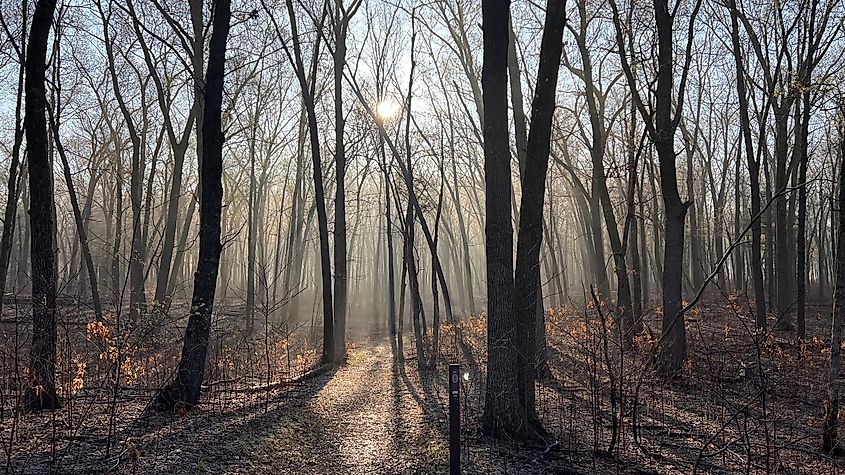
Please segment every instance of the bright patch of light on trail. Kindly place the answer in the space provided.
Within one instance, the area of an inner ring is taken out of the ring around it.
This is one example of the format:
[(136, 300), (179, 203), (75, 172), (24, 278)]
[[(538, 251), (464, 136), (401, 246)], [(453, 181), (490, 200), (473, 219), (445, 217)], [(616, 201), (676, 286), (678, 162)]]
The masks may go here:
[(465, 381), (469, 381), (470, 379), (470, 374), (468, 372), (464, 372), (463, 375), (464, 382)]

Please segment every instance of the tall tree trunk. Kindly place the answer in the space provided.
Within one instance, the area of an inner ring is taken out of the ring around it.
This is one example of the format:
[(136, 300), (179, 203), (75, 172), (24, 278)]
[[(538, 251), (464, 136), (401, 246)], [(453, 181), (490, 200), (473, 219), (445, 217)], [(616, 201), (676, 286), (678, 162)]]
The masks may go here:
[(690, 16), (686, 49), (686, 63), (682, 70), (677, 96), (673, 101), (675, 73), (674, 46), (674, 15), (670, 12), (668, 0), (654, 0), (655, 25), (657, 37), (657, 63), (654, 113), (649, 112), (640, 97), (632, 71), (625, 52), (621, 21), (615, 0), (611, 0), (611, 4), (622, 66), (628, 81), (630, 89), (658, 155), (661, 191), (664, 207), (665, 239), (663, 257), (663, 327), (661, 339), (662, 358), (666, 372), (674, 376), (681, 370), (686, 354), (685, 329), (682, 298), (685, 217), (691, 202), (682, 202), (678, 188), (674, 144), (675, 134), (682, 115), (684, 95), (694, 34), (694, 22), (701, 5), (701, 0), (696, 2)]
[[(100, 13), (105, 41), (108, 66), (112, 87), (127, 128), (132, 146), (131, 158), (130, 195), (130, 202), (132, 213), (132, 223), (130, 239), (129, 280), (130, 284), (130, 320), (136, 323), (145, 306), (143, 257), (145, 252), (142, 236), (142, 194), (143, 176), (142, 149), (145, 137), (138, 129), (134, 117), (125, 100), (120, 88), (117, 69), (110, 30), (111, 10), (107, 13), (102, 9), (102, 5), (98, 3), (97, 7)], [(117, 290), (117, 295), (122, 295), (121, 291)]]
[(11, 153), (11, 162), (9, 166), (5, 211), (4, 215), (2, 237), (0, 237), (0, 317), (2, 316), (7, 284), (7, 276), (11, 258), (20, 194), (20, 188), (23, 172), (21, 168), (21, 152), (24, 134), (24, 125), (22, 119), (22, 113), (25, 83), (26, 57), (26, 39), (29, 1), (23, 0), (21, 4), (21, 16), (22, 20), (19, 45), (16, 49), (18, 53), (18, 93), (16, 98), (15, 111), (14, 136)]
[(62, 143), (59, 136), (59, 128), (58, 119), (51, 113), (47, 113), (50, 117), (52, 129), (56, 147), (62, 163), (63, 172), (68, 192), (81, 251), (91, 290), (93, 307), (96, 321), (103, 322), (103, 314), (96, 274), (88, 239), (82, 210), (80, 208), (74, 185), (68, 160)]
[[(607, 186), (607, 179), (603, 163), (607, 137), (602, 115), (597, 102), (601, 93), (594, 84), (592, 60), (587, 45), (587, 36), (588, 20), (585, 2), (578, 2), (580, 27), (575, 36), (580, 52), (582, 65), (582, 79), (584, 83), (592, 133), (590, 146), (592, 167), (591, 221), (596, 249), (597, 264), (604, 270), (604, 257), (601, 228), (596, 226), (596, 221), (600, 219), (597, 213), (602, 212), (611, 246), (617, 283), (617, 304), (623, 336), (622, 340), (624, 348), (629, 348), (633, 345), (634, 323), (632, 309), (630, 283), (627, 268), (625, 242), (620, 237), (616, 218)], [(603, 299), (610, 299), (610, 294), (599, 280), (598, 285)]]
[(397, 335), (397, 323), (395, 287), (395, 259), (393, 239), (393, 229), (391, 206), (391, 191), (390, 168), (386, 159), (383, 137), (379, 136), (379, 151), (383, 172), (385, 191), (385, 226), (387, 253), (388, 295), (388, 322), (390, 337), (393, 342)]
[[(755, 157), (751, 132), (748, 105), (748, 97), (745, 79), (745, 73), (739, 36), (738, 15), (735, 0), (729, 0), (729, 4), (731, 19), (731, 35), (736, 74), (737, 93), (739, 101), (740, 123), (749, 174), (751, 207), (750, 215), (753, 219), (760, 213), (761, 205), (760, 183), (759, 179), (760, 171), (759, 161)], [(761, 223), (758, 218), (752, 223), (751, 268), (755, 299), (755, 318), (757, 328), (763, 329), (767, 327), (766, 317), (767, 313), (764, 285), (762, 255), (762, 230)], [(771, 237), (767, 235), (767, 241), (771, 241)]]
[(643, 303), (642, 266), (639, 250), (639, 218), (636, 213), (637, 188), (642, 188), (637, 186), (639, 156), (642, 151), (642, 145), (639, 150), (635, 150), (636, 136), (637, 136), (636, 107), (632, 100), (630, 104), (630, 121), (627, 141), (628, 169), (628, 187), (626, 223), (627, 230), (623, 244), (626, 251), (630, 249), (629, 261), (631, 265), (631, 300), (633, 319), (633, 330), (638, 333), (642, 331)]
[[(85, 229), (88, 229), (92, 212), (93, 204), (95, 197), (96, 187), (101, 177), (100, 172), (96, 171), (93, 166), (89, 166), (89, 170), (91, 174), (88, 183), (85, 202), (81, 212), (82, 216), (82, 224)], [(90, 290), (86, 287), (86, 280), (91, 283), (90, 276), (86, 270), (85, 261), (85, 255), (83, 254), (80, 259), (79, 266), (81, 270), (80, 279), (80, 284), (77, 293), (77, 299), (81, 301), (84, 300), (85, 296)], [(97, 282), (97, 278), (92, 282)]]
[(647, 241), (647, 233), (645, 225), (645, 203), (643, 197), (643, 184), (641, 181), (638, 187), (639, 215), (637, 218), (638, 223), (637, 232), (633, 233), (635, 235), (639, 234), (639, 242), (634, 241), (633, 245), (639, 247), (640, 263), (640, 271), (639, 273), (642, 286), (642, 302), (644, 308), (649, 308), (651, 297), (651, 284), (649, 256)]
[(256, 153), (255, 149), (256, 145), (256, 135), (259, 107), (256, 107), (251, 125), (251, 136), (249, 146), (250, 171), (248, 197), (247, 217), (247, 273), (246, 306), (245, 310), (246, 314), (247, 337), (251, 340), (254, 332), (255, 316), (255, 296), (256, 250), (256, 239), (255, 230), (257, 214), (256, 207), (256, 188), (255, 165)]
[(440, 184), (433, 233), (434, 249), (432, 252), (432, 258), (431, 286), (433, 305), (432, 330), (432, 337), (429, 368), (436, 368), (437, 360), (439, 350), (440, 332), (440, 304), (439, 299), (437, 275), (434, 269), (437, 258), (436, 254), (438, 246), (440, 222), (441, 222), (445, 184), (444, 166), (442, 162), (443, 158), (443, 154), (441, 149), (439, 169)]
[(407, 266), (409, 289), (410, 287), (411, 314), (415, 340), (415, 349), (418, 366), (421, 371), (425, 365), (424, 334), (421, 325), (421, 321), (423, 309), (420, 292), (418, 273), (414, 252), (414, 240), (415, 232), (414, 211), (413, 207), (409, 204), (406, 209), (405, 226), (404, 257)]
[(516, 46), (516, 36), (513, 27), (512, 17), (508, 16), (508, 67), (510, 91), (514, 122), (516, 152), (520, 178), (524, 177), (525, 166), (527, 151), (527, 127), (523, 101), (520, 72)]
[[(312, 168), (318, 228), (323, 316), (323, 351), (321, 359), (322, 363), (331, 363), (335, 361), (335, 324), (332, 291), (331, 256), (329, 246), (329, 237), (322, 169), (319, 134), (319, 127), (317, 122), (314, 95), (316, 77), (314, 73), (317, 61), (312, 61), (312, 80), (309, 85), (304, 66), (294, 10), (292, 0), (286, 0), (286, 6), (289, 16), (294, 54), (292, 62), (299, 81), (302, 96), (307, 115), (312, 163)], [(314, 56), (318, 56), (320, 35), (317, 35), (314, 48)], [(317, 29), (322, 29), (326, 14), (325, 8)]]
[[(28, 218), (29, 200), (29, 186), (23, 186), (21, 190), (21, 201), (23, 208), (18, 215), (18, 224), (23, 226), (22, 232), (19, 233), (17, 263), (17, 274), (15, 278), (17, 290), (24, 293), (32, 285), (27, 270), (27, 264), (30, 260), (30, 252), (31, 226)], [(21, 182), (28, 182), (28, 167), (22, 167)]]
[(819, 187), (819, 197), (820, 213), (818, 240), (818, 273), (819, 277), (818, 292), (818, 296), (821, 300), (827, 296), (829, 280), (828, 273), (828, 266), (827, 245), (826, 240), (828, 233), (828, 229), (825, 205), (826, 198), (824, 192), (823, 187)]
[[(516, 47), (516, 37), (513, 27), (512, 17), (509, 17), (508, 22), (509, 37), (508, 52), (508, 64), (509, 80), (514, 121), (516, 149), (520, 181), (524, 180), (528, 146), (527, 127), (524, 109), (521, 79)], [(532, 363), (535, 367), (535, 379), (541, 371), (547, 375), (548, 368), (546, 364), (545, 311), (542, 285), (538, 283), (538, 289), (536, 293), (537, 303), (535, 307), (536, 322), (534, 333), (531, 338), (535, 340), (534, 349), (536, 355)], [(515, 210), (515, 219), (519, 222), (520, 216), (515, 197), (513, 203)], [(540, 212), (541, 224), (545, 225), (542, 210)], [(536, 270), (539, 283), (540, 281), (539, 263)]]
[(488, 348), (487, 379), (483, 424), (486, 433), (504, 436), (519, 433), (522, 428), (522, 419), (520, 405), (520, 388), (513, 382), (518, 380), (515, 349), (512, 339), (514, 324), (512, 313), (514, 308), (513, 235), (511, 216), (511, 175), (508, 139), (507, 64), (509, 0), (490, 0), (482, 3), (483, 56), (482, 80), (485, 194), (485, 239), (487, 274), (487, 344)]
[(56, 278), (53, 242), (54, 226), (52, 169), (48, 153), (48, 140), (46, 110), (46, 59), (49, 34), (56, 6), (56, 0), (38, 0), (34, 10), (26, 55), (25, 98), (25, 118), (24, 125), (27, 142), (30, 200), (32, 304), (33, 322), (29, 385), (24, 400), (27, 407), (33, 410), (51, 409), (59, 407), (55, 381), (57, 332), (56, 325)]
[[(845, 125), (839, 123), (840, 159), (838, 201), (838, 206), (831, 209), (838, 209), (838, 219), (839, 223), (836, 242), (836, 280), (833, 300), (830, 363), (828, 378), (828, 393), (825, 408), (822, 449), (829, 454), (840, 447), (837, 441), (837, 431), (839, 416), (840, 383), (842, 330), (845, 319)], [(845, 117), (840, 115), (839, 121), (845, 121)], [(845, 110), (840, 110), (840, 114), (845, 114)]]
[[(793, 287), (794, 283), (793, 266), (794, 251), (790, 245), (791, 239), (790, 218), (787, 196), (780, 196), (775, 202), (775, 251), (776, 303), (777, 329), (790, 330), (794, 328), (792, 307), (794, 303)], [(788, 124), (790, 107), (785, 105), (777, 105), (774, 110), (775, 122), (775, 193), (779, 193), (788, 186), (790, 173), (787, 161), (788, 155)]]
[(798, 336), (802, 339), (806, 338), (806, 284), (808, 278), (806, 274), (806, 240), (807, 188), (808, 144), (809, 125), (811, 108), (810, 93), (805, 92), (802, 99), (803, 103), (801, 119), (796, 136), (796, 145), (798, 157), (798, 184), (799, 188), (798, 195), (796, 250), (797, 263), (796, 274), (796, 288), (797, 324)]
[(539, 256), (542, 243), (543, 213), (551, 134), (554, 113), (558, 74), (562, 49), (562, 38), (565, 19), (565, 0), (549, 0), (547, 4), (535, 93), (532, 105), (531, 126), (528, 137), (525, 171), (523, 180), (515, 271), (513, 309), (517, 341), (516, 360), (521, 411), (521, 426), (518, 433), (522, 438), (536, 438), (545, 439), (546, 431), (542, 428), (535, 406), (537, 307), (540, 288), (540, 269)]
[(115, 185), (114, 189), (115, 201), (113, 213), (114, 217), (114, 227), (115, 231), (111, 251), (111, 264), (110, 268), (112, 295), (113, 304), (117, 310), (122, 304), (122, 284), (123, 280), (121, 274), (121, 253), (123, 238), (123, 215), (124, 211), (123, 200), (123, 172), (122, 155), (119, 150), (119, 145), (115, 140), (115, 148), (117, 172), (115, 178)]
[[(284, 270), (281, 269), (281, 252), (277, 249), (274, 275), (277, 277), (274, 283), (273, 298), (275, 302), (279, 285), (278, 278), (283, 271), (282, 286), (287, 296), (292, 291), (289, 313), (292, 317), (298, 314), (299, 288), (301, 281), (301, 267), (298, 263), (298, 256), (303, 234), (304, 204), (303, 178), (304, 174), (304, 156), (307, 137), (307, 113), (304, 106), (301, 110), (293, 197), (288, 228), (287, 240), (284, 255)], [(280, 206), (279, 213), (278, 228), (277, 233), (281, 240), (281, 235), (284, 207)]]
[(166, 131), (173, 155), (173, 171), (167, 199), (167, 207), (154, 298), (156, 312), (167, 313), (170, 305), (169, 284), (173, 262), (173, 254), (175, 246), (180, 197), (183, 192), (182, 188), (184, 161), (189, 145), (189, 136), (194, 126), (195, 120), (201, 108), (202, 84), (202, 74), (204, 37), (202, 15), (202, 2), (190, 1), (189, 6), (194, 38), (191, 47), (191, 70), (194, 86), (193, 91), (194, 95), (184, 127), (178, 138), (170, 116), (172, 107), (167, 98), (169, 91), (159, 75), (150, 50), (146, 42), (131, 0), (126, 2), (132, 17), (135, 32), (151, 77), (156, 87), (158, 103), (162, 113), (164, 124), (162, 134)]
[(335, 0), (334, 17), (335, 48), (333, 57), (334, 69), (335, 166), (336, 178), (334, 217), (334, 298), (335, 363), (340, 363), (345, 359), (346, 347), (345, 337), (348, 287), (347, 276), (347, 231), (345, 193), (346, 160), (344, 136), (345, 122), (343, 107), (343, 70), (346, 59), (346, 36), (349, 18), (347, 11), (343, 6), (343, 0)]
[[(740, 138), (738, 145), (735, 167), (734, 220), (733, 234), (735, 238), (740, 235), (742, 228), (741, 222), (742, 210), (742, 192), (743, 188), (742, 183), (741, 167), (742, 157), (742, 139)], [(744, 271), (745, 265), (744, 252), (744, 248), (740, 247), (733, 252), (737, 253), (734, 257), (733, 288), (738, 292), (743, 292), (745, 288), (745, 278)]]
[[(691, 201), (687, 212), (690, 222), (690, 244), (689, 248), (690, 262), (690, 278), (693, 292), (697, 291), (702, 285), (704, 278), (704, 265), (701, 241), (701, 230), (699, 226), (698, 213), (698, 205)], [(694, 153), (693, 144), (687, 144), (686, 149), (686, 177), (687, 193), (691, 200), (695, 196), (699, 196), (695, 189), (694, 168), (695, 170), (693, 159)], [(700, 202), (704, 203), (703, 198)]]
[[(415, 257), (415, 210), (409, 197), (406, 211), (404, 252), (408, 271), (408, 279), (410, 291), (412, 314), (412, 321), (414, 330), (416, 355), (419, 369), (423, 370), (425, 366), (425, 339), (427, 335), (424, 320), (418, 273)], [(412, 12), (412, 32), (410, 46), (411, 64), (409, 78), (408, 92), (406, 102), (406, 116), (404, 141), (407, 164), (408, 187), (413, 187), (413, 163), (410, 136), (414, 73), (415, 68), (414, 51), (416, 37), (415, 22), (415, 16)], [(431, 255), (436, 258), (436, 249)]]
[(231, 13), (229, 0), (214, 0), (213, 29), (209, 46), (209, 55), (204, 94), (203, 127), (203, 154), (200, 166), (201, 187), (199, 257), (195, 275), (191, 309), (181, 357), (174, 380), (157, 395), (157, 407), (161, 410), (172, 410), (180, 403), (189, 408), (198, 404), (208, 348), (212, 314), (221, 250), (220, 233), (221, 229), (223, 150), (224, 138), (221, 121), (226, 47)]

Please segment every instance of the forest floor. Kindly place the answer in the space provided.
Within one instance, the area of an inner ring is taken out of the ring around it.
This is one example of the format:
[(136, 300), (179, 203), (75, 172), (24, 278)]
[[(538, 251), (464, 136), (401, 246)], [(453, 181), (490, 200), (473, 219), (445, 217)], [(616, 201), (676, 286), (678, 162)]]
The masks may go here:
[[(148, 409), (152, 388), (122, 391), (116, 405), (105, 398), (70, 397), (63, 409), (47, 414), (0, 415), (0, 430), (9, 473), (276, 474), (353, 474), (446, 473), (448, 458), (446, 361), (459, 361), (467, 377), (462, 381), (462, 465), (465, 473), (578, 473), (627, 474), (754, 473), (820, 474), (845, 472), (844, 460), (823, 455), (818, 449), (826, 377), (828, 312), (823, 304), (808, 310), (808, 339), (801, 343), (788, 334), (759, 334), (747, 329), (752, 316), (742, 310), (742, 302), (705, 303), (687, 316), (688, 362), (682, 379), (668, 381), (644, 367), (653, 343), (650, 329), (638, 338), (636, 351), (604, 359), (602, 348), (608, 332), (591, 311), (551, 309), (547, 317), (550, 366), (555, 379), (540, 386), (536, 395), (539, 413), (556, 444), (550, 447), (495, 441), (478, 434), (479, 418), (483, 407), (486, 358), (483, 317), (469, 317), (457, 325), (443, 325), (440, 366), (434, 371), (418, 371), (411, 338), (406, 338), (405, 364), (395, 364), (390, 341), (361, 333), (351, 336), (347, 363), (267, 390), (257, 381), (214, 384), (205, 393), (201, 405), (186, 414), (160, 414)], [(647, 328), (659, 328), (659, 313), (653, 312), (646, 321)], [(116, 408), (113, 432), (108, 430), (111, 407)], [(611, 381), (615, 384), (617, 397), (610, 399)], [(619, 372), (611, 377), (606, 368), (618, 368)]]
[[(394, 365), (390, 345), (385, 341), (364, 341), (350, 349), (347, 363), (340, 368), (325, 370), (305, 380), (268, 393), (263, 391), (227, 397), (225, 406), (216, 403), (201, 405), (187, 414), (158, 414), (144, 409), (142, 401), (121, 405), (121, 428), (115, 439), (121, 440), (107, 457), (103, 450), (103, 425), (89, 424), (57, 452), (56, 463), (52, 463), (52, 450), (44, 430), (32, 440), (41, 439), (40, 450), (33, 446), (12, 457), (10, 469), (15, 473), (127, 473), (150, 474), (197, 473), (222, 474), (261, 473), (292, 474), (354, 474), (443, 473), (448, 471), (447, 395), (445, 379), (431, 380), (428, 372), (422, 379), (414, 361), (409, 359), (404, 365)], [(463, 461), (465, 473), (570, 473), (567, 465), (537, 459), (543, 448), (524, 451), (507, 444), (498, 444), (466, 432), (464, 436)], [(38, 415), (24, 415), (20, 424), (25, 427), (36, 421), (26, 421)]]

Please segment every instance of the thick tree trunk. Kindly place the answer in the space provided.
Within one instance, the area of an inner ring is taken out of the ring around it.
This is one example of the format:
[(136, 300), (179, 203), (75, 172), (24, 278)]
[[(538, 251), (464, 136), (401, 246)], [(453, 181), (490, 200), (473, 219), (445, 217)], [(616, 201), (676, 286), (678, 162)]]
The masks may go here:
[[(516, 47), (516, 36), (513, 29), (512, 17), (509, 17), (508, 26), (509, 33), (508, 56), (508, 64), (509, 80), (514, 121), (516, 149), (520, 181), (524, 180), (526, 175), (525, 171), (526, 167), (528, 144), (526, 117), (524, 110), (522, 89), (519, 65)], [(527, 358), (534, 365), (535, 379), (540, 371), (547, 372), (548, 368), (546, 364), (546, 348), (544, 300), (540, 275), (539, 262), (536, 269), (538, 285), (536, 293), (537, 302), (535, 306), (536, 323), (535, 330), (530, 338), (536, 340), (533, 350), (537, 356)], [(520, 219), (520, 214), (514, 198), (515, 216), (518, 223)], [(545, 231), (545, 222), (541, 208), (540, 213), (541, 224)], [(548, 151), (546, 159), (548, 162)]]
[(665, 233), (666, 239), (663, 252), (664, 270), (662, 282), (663, 296), (663, 332), (665, 336), (661, 349), (666, 371), (672, 374), (679, 373), (686, 355), (686, 335), (682, 305), (683, 258), (684, 252), (684, 224), (687, 204), (682, 202), (677, 191), (677, 185), (674, 167), (674, 155), (672, 141), (656, 144), (661, 164), (661, 186), (665, 211)]
[(519, 433), (522, 427), (519, 382), (513, 338), (514, 327), (512, 313), (514, 308), (513, 235), (511, 216), (511, 176), (508, 137), (507, 64), (509, 0), (490, 0), (482, 3), (483, 54), (482, 76), (485, 195), (485, 239), (487, 274), (487, 339), (488, 347), (487, 380), (483, 424), (485, 432), (495, 435), (505, 436)]
[(522, 182), (522, 191), (516, 259), (514, 298), (514, 313), (517, 341), (516, 360), (521, 411), (521, 426), (514, 436), (545, 439), (546, 432), (540, 424), (535, 405), (536, 356), (537, 308), (541, 283), (539, 258), (542, 240), (544, 200), (550, 148), (551, 130), (553, 121), (558, 74), (562, 49), (562, 37), (565, 19), (565, 0), (548, 0), (541, 45), (537, 84), (532, 105), (531, 126), (528, 137), (525, 172)]
[(223, 135), (221, 120), (226, 48), (231, 13), (229, 0), (214, 0), (213, 29), (209, 49), (209, 56), (204, 97), (203, 123), (204, 133), (203, 155), (200, 166), (201, 188), (199, 256), (195, 277), (191, 308), (181, 359), (173, 382), (157, 395), (157, 407), (161, 410), (172, 410), (180, 403), (189, 408), (198, 403), (208, 347), (214, 298), (221, 251), (220, 226), (222, 205)]
[(56, 0), (38, 0), (34, 10), (26, 58), (25, 99), (25, 131), (28, 151), (29, 187), (30, 193), (31, 261), (33, 331), (31, 345), (30, 378), (24, 402), (28, 408), (33, 410), (52, 409), (60, 406), (56, 393), (56, 278), (53, 242), (54, 226), (52, 169), (48, 153), (48, 140), (46, 110), (46, 59), (49, 34), (56, 6)]

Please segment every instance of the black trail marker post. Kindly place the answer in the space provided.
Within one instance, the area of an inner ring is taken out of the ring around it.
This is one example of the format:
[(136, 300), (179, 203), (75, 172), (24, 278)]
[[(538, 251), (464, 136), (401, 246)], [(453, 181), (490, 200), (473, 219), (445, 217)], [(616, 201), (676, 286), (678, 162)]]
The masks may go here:
[(458, 475), (461, 473), (460, 464), (461, 453), (460, 442), (460, 366), (457, 364), (450, 364), (448, 369), (449, 375), (449, 431), (450, 475)]

